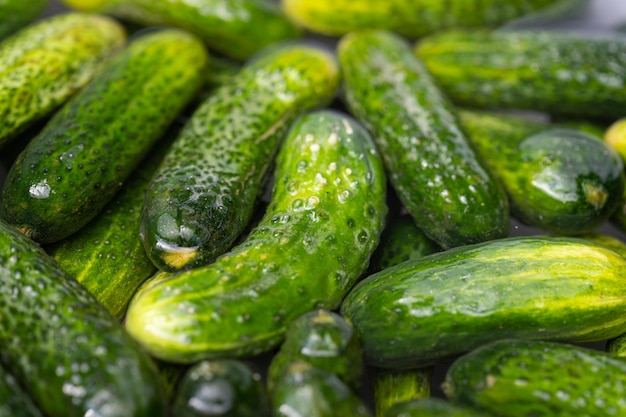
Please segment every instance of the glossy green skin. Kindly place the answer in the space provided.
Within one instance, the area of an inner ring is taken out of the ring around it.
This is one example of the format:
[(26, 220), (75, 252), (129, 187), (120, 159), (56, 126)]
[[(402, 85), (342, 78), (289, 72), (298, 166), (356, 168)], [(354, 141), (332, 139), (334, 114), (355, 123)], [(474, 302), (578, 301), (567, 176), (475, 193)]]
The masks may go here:
[(525, 236), (502, 239), (454, 249), (390, 267), (359, 282), (346, 297), (340, 311), (351, 321), (362, 342), (366, 362), (375, 366), (396, 369), (425, 366), (440, 362), (490, 341), (506, 337), (583, 342), (606, 340), (626, 332), (625, 258), (612, 250), (583, 239), (558, 237)]
[(282, 0), (282, 6), (288, 16), (300, 25), (312, 31), (332, 36), (343, 35), (352, 31), (366, 29), (380, 29), (392, 31), (408, 37), (418, 37), (447, 28), (460, 27), (475, 27), (496, 26), (521, 16), (534, 12), (557, 2), (557, 0), (470, 0), (443, 1), (423, 0), (388, 0), (384, 1), (372, 0)]
[(190, 100), (200, 85), (207, 58), (205, 48), (198, 39), (182, 31), (170, 29), (144, 35), (135, 39), (128, 47), (107, 64), (94, 80), (69, 101), (25, 148), (10, 169), (3, 191), (0, 213), (4, 219), (38, 242), (49, 243), (60, 240), (79, 230), (97, 215), (121, 187), (123, 183)]
[(190, 362), (207, 357), (255, 355), (276, 347), (283, 338), (290, 322), (308, 311), (318, 308), (333, 310), (366, 268), (371, 254), (378, 243), (387, 209), (385, 199), (386, 181), (380, 156), (367, 132), (352, 118), (342, 113), (327, 110), (309, 113), (298, 120), (291, 128), (277, 157), (274, 186), (271, 201), (264, 216), (243, 242), (208, 266), (179, 273), (161, 273), (152, 278), (140, 288), (130, 304), (126, 317), (126, 329), (154, 356), (176, 362)]
[(126, 35), (121, 25), (110, 19), (102, 16), (79, 13), (65, 13), (39, 21), (3, 40), (0, 46), (0, 121), (0, 148), (33, 123), (54, 111), (91, 80), (107, 58), (124, 45)]
[(453, 31), (434, 35), (420, 40), (416, 46), (415, 50), (437, 82), (455, 104), (475, 108), (521, 109), (588, 118), (616, 119), (623, 116), (621, 109), (626, 103), (626, 86), (621, 81), (626, 75), (626, 40), (621, 36), (577, 34), (554, 31), (477, 31)]
[(289, 364), (298, 361), (305, 361), (314, 367), (336, 375), (346, 384), (357, 392), (362, 384), (363, 365), (361, 345), (350, 323), (336, 313), (325, 310), (312, 310), (299, 317), (289, 325), (285, 338), (278, 353), (274, 355), (268, 369), (267, 384), (269, 392), (273, 390), (276, 381)]
[(301, 31), (283, 15), (277, 6), (270, 1), (248, 0), (205, 0), (201, 2), (185, 0), (62, 0), (69, 6), (80, 10), (108, 14), (124, 20), (129, 20), (147, 26), (170, 26), (179, 27), (195, 34), (203, 39), (210, 49), (235, 59), (244, 60), (266, 47), (282, 41), (294, 40), (301, 37)]
[(30, 396), (19, 385), (13, 376), (2, 366), (0, 366), (0, 417), (43, 417), (43, 415)]
[(338, 69), (332, 55), (320, 49), (301, 45), (292, 45), (276, 49), (248, 66), (229, 82), (212, 93), (209, 97), (192, 115), (156, 173), (147, 193), (142, 215), (141, 232), (146, 252), (157, 267), (165, 272), (196, 268), (210, 263), (229, 249), (250, 220), (258, 197), (285, 132), (298, 115), (312, 108), (325, 106), (334, 95), (339, 83)]
[(318, 417), (368, 417), (372, 415), (358, 396), (334, 374), (316, 368), (305, 362), (294, 362), (287, 367), (277, 381), (275, 389), (271, 395), (271, 403), (274, 417), (291, 417), (295, 416)]
[(269, 400), (263, 384), (261, 375), (244, 362), (232, 359), (217, 359), (211, 361), (207, 360), (199, 362), (191, 367), (180, 380), (172, 406), (172, 415), (178, 417), (196, 417), (211, 416), (234, 417), (270, 417)]
[(31, 0), (27, 1), (19, 0), (0, 0), (0, 39), (1, 39), (21, 29), (29, 24), (42, 13), (48, 4), (48, 0)]
[(445, 249), (507, 236), (509, 231), (509, 214), (507, 198), (502, 188), (478, 161), (461, 127), (455, 111), (433, 82), (431, 78), (405, 41), (389, 32), (379, 31), (362, 31), (347, 35), (339, 42), (338, 53), (344, 80), (344, 93), (348, 108), (371, 132), (384, 159), (389, 178), (400, 199), (419, 227), (432, 240)]
[(47, 417), (84, 416), (91, 407), (98, 416), (163, 416), (165, 405), (156, 369), (150, 359), (127, 334), (115, 318), (108, 313), (84, 287), (64, 272), (53, 259), (31, 240), (0, 220), (0, 346), (0, 360), (22, 385), (28, 388), (30, 395)]
[(508, 339), (487, 344), (457, 359), (448, 370), (443, 386), (444, 392), (452, 402), (465, 405), (504, 417), (532, 416), (536, 417), (615, 416), (624, 415), (626, 405), (623, 400), (626, 390), (626, 362), (603, 352), (573, 345), (541, 341), (512, 340)]
[(425, 398), (421, 399), (408, 401), (398, 403), (388, 410), (382, 417), (486, 417), (489, 415), (470, 408), (452, 404), (440, 398)]
[(421, 369), (399, 370), (374, 369), (373, 374), (373, 386), (375, 413), (376, 417), (383, 417), (397, 404), (430, 397), (431, 391), (431, 380), (433, 369), (429, 367)]

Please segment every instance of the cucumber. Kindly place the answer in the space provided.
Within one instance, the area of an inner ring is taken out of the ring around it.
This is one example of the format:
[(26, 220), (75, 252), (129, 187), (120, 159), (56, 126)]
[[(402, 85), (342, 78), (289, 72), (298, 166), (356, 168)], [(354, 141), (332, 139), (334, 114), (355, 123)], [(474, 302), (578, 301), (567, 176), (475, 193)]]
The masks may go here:
[(339, 59), (344, 78), (344, 93), (347, 106), (352, 114), (363, 123), (373, 136), (384, 159), (389, 178), (398, 196), (421, 230), (432, 240), (445, 249), (507, 236), (509, 232), (509, 209), (506, 195), (500, 185), (480, 164), (461, 127), (456, 112), (441, 93), (421, 63), (413, 54), (409, 45), (395, 34), (383, 31), (362, 31), (343, 36), (338, 46)]
[(355, 391), (359, 390), (362, 382), (363, 370), (362, 350), (358, 339), (350, 323), (339, 315), (331, 311), (317, 309), (306, 313), (296, 319), (289, 325), (285, 339), (281, 345), (279, 351), (273, 356), (268, 369), (267, 384), (269, 392), (273, 391), (276, 381), (289, 364), (298, 361), (304, 361), (316, 368), (334, 374)]
[(3, 0), (0, 3), (0, 40), (30, 24), (36, 18), (41, 14), (48, 4), (48, 0)]
[(349, 115), (329, 110), (321, 110), (306, 114), (293, 124), (277, 157), (274, 186), (271, 201), (264, 216), (244, 241), (210, 265), (178, 273), (159, 273), (144, 284), (132, 299), (126, 315), (126, 330), (156, 357), (175, 362), (190, 362), (211, 357), (236, 357), (256, 355), (274, 348), (282, 341), (289, 323), (308, 311), (317, 308), (333, 310), (366, 268), (371, 254), (378, 243), (387, 209), (385, 202), (386, 181), (380, 157), (366, 131)]
[(24, 390), (10, 373), (0, 365), (0, 417), (43, 417), (43, 415), (30, 396)]
[(488, 415), (470, 408), (452, 404), (440, 398), (424, 398), (398, 403), (391, 408), (383, 417), (487, 417)]
[(3, 189), (0, 213), (5, 220), (19, 228), (24, 234), (41, 243), (52, 243), (73, 234), (94, 218), (121, 187), (123, 183), (199, 88), (207, 57), (204, 45), (196, 38), (180, 30), (170, 29), (146, 34), (137, 38), (123, 51), (107, 64), (94, 80), (69, 101), (29, 143), (11, 167)]
[(592, 241), (599, 244), (603, 246), (611, 249), (626, 258), (626, 244), (621, 240), (613, 236), (597, 232), (593, 233), (585, 234), (579, 237)]
[(351, 290), (342, 303), (341, 313), (351, 321), (362, 342), (366, 363), (379, 367), (397, 369), (426, 366), (441, 362), (490, 341), (508, 337), (576, 342), (589, 342), (605, 340), (626, 332), (626, 282), (624, 278), (626, 259), (612, 250), (583, 239), (562, 237), (520, 236), (460, 247), (390, 267), (361, 281)]
[(270, 417), (269, 400), (260, 374), (248, 363), (232, 359), (216, 359), (201, 361), (193, 365), (182, 377), (178, 385), (172, 407), (172, 415), (178, 417), (194, 417), (211, 416), (234, 417)]
[(603, 352), (578, 346), (552, 342), (520, 340), (501, 340), (483, 346), (457, 359), (448, 370), (443, 386), (444, 392), (452, 402), (465, 405), (504, 417), (533, 416), (537, 417), (596, 416), (622, 415), (626, 410), (626, 404), (623, 399), (626, 394), (626, 362)]
[(128, 335), (114, 317), (110, 315), (84, 287), (68, 275), (34, 242), (4, 222), (0, 220), (0, 346), (0, 361), (22, 386), (27, 387), (29, 394), (47, 417), (96, 415), (104, 417), (164, 416), (165, 404), (159, 377), (152, 361)]
[(374, 368), (372, 373), (373, 377), (373, 389), (375, 412), (376, 417), (383, 417), (387, 415), (393, 407), (397, 404), (430, 397), (431, 393), (431, 380), (433, 372), (433, 367), (427, 367), (429, 368), (404, 370), (391, 370)]
[(0, 42), (0, 122), (0, 149), (31, 124), (54, 111), (93, 78), (104, 62), (113, 53), (122, 47), (126, 40), (126, 35), (121, 25), (106, 17), (79, 13), (67, 13), (47, 18), (31, 25)]
[(498, 26), (508, 21), (542, 9), (559, 1), (557, 0), (457, 0), (453, 2), (421, 0), (389, 0), (385, 1), (369, 0), (282, 0), (282, 6), (289, 18), (310, 31), (332, 36), (344, 35), (352, 31), (367, 29), (380, 29), (392, 31), (407, 37), (418, 37), (447, 28), (458, 27), (473, 27)]
[(123, 20), (128, 20), (146, 26), (170, 26), (182, 28), (195, 34), (204, 40), (210, 49), (237, 60), (244, 60), (266, 47), (278, 42), (301, 38), (301, 31), (283, 15), (277, 5), (268, 0), (204, 0), (200, 2), (183, 0), (62, 0), (66, 5), (79, 10), (107, 14)]
[(626, 39), (620, 35), (568, 33), (560, 31), (499, 31), (470, 30), (464, 31), (452, 31), (423, 38), (417, 43), (415, 50), (439, 85), (456, 105), (477, 108), (520, 109), (545, 112), (559, 115), (606, 119), (615, 119), (623, 116), (621, 109), (626, 103), (626, 86), (622, 81), (626, 73)]
[(274, 49), (242, 70), (229, 82), (217, 90), (194, 112), (157, 171), (148, 189), (141, 219), (141, 234), (145, 249), (153, 263), (161, 270), (172, 271), (196, 268), (212, 262), (218, 256), (227, 251), (249, 222), (258, 197), (280, 143), (288, 127), (298, 115), (314, 107), (323, 106), (331, 100), (338, 86), (339, 73), (332, 55), (320, 49), (302, 45), (291, 45)]
[(622, 160), (626, 161), (626, 118), (620, 118), (609, 125), (602, 137), (605, 142), (619, 154)]

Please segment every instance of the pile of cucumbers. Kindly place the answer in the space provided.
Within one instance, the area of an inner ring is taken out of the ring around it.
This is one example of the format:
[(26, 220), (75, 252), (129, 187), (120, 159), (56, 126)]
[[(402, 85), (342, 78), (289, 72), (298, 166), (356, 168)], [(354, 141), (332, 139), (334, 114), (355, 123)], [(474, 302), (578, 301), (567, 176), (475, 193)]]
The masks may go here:
[[(539, 30), (533, 24), (564, 18), (585, 9), (585, 0), (315, 0), (65, 0), (66, 12), (43, 18), (46, 0), (0, 0), (0, 417), (154, 417), (229, 416), (233, 417), (622, 416), (626, 409), (626, 242), (602, 232), (604, 225), (626, 233), (626, 36)], [(434, 369), (446, 369), (443, 381), (436, 382)], [(514, 233), (518, 224), (532, 232)]]

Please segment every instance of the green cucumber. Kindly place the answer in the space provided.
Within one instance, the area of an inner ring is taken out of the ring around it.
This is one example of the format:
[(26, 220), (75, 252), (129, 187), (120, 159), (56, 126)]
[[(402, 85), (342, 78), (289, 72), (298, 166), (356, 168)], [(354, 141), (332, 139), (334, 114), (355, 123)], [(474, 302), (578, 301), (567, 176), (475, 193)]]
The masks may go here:
[(595, 232), (593, 233), (585, 234), (578, 237), (582, 238), (599, 244), (603, 246), (611, 249), (626, 258), (626, 244), (621, 240), (619, 238), (602, 233)]
[(48, 0), (2, 0), (0, 3), (0, 40), (30, 24), (36, 18), (41, 14), (48, 4)]
[(346, 35), (340, 42), (338, 48), (339, 59), (344, 78), (344, 93), (348, 108), (370, 131), (384, 159), (389, 178), (398, 196), (421, 230), (432, 240), (445, 249), (507, 236), (509, 232), (509, 210), (506, 194), (498, 183), (479, 162), (460, 124), (456, 112), (441, 93), (421, 63), (413, 54), (408, 44), (396, 35), (383, 31), (362, 31)]
[(545, 112), (562, 115), (594, 118), (615, 119), (623, 116), (622, 108), (626, 103), (626, 85), (622, 82), (626, 73), (626, 39), (617, 35), (584, 34), (566, 33), (558, 31), (476, 31), (453, 31), (434, 35), (421, 39), (417, 44), (415, 50), (439, 85), (455, 104), (475, 108), (519, 109)]
[(346, 114), (326, 109), (306, 114), (292, 125), (277, 157), (274, 188), (271, 201), (264, 216), (244, 241), (210, 265), (183, 272), (157, 274), (142, 286), (131, 301), (126, 316), (126, 330), (156, 357), (175, 362), (188, 362), (211, 357), (256, 355), (275, 347), (282, 341), (290, 321), (315, 308), (334, 309), (366, 268), (371, 254), (378, 243), (387, 209), (385, 201), (386, 181), (380, 157), (369, 135), (357, 122)]
[(199, 88), (207, 57), (204, 45), (196, 38), (180, 30), (169, 29), (140, 36), (108, 63), (98, 75), (57, 113), (37, 136), (31, 140), (12, 166), (4, 185), (0, 211), (3, 218), (20, 229), (23, 233), (41, 243), (51, 243), (62, 239), (76, 232), (94, 218), (121, 187), (123, 183)]
[(418, 37), (447, 28), (497, 26), (514, 19), (542, 9), (558, 2), (560, 0), (457, 0), (453, 2), (422, 0), (388, 0), (384, 1), (372, 0), (282, 0), (282, 7), (290, 19), (309, 30), (331, 36), (343, 35), (353, 31), (367, 29), (380, 29), (392, 31), (407, 37)]
[(487, 417), (488, 415), (472, 408), (455, 405), (440, 398), (426, 398), (402, 402), (394, 405), (383, 417)]
[(18, 383), (15, 379), (4, 367), (0, 365), (0, 417), (43, 417), (42, 413), (29, 395)]
[(22, 386), (27, 388), (30, 395), (47, 417), (78, 417), (92, 414), (104, 417), (163, 416), (165, 407), (163, 392), (156, 369), (149, 357), (128, 335), (116, 319), (108, 313), (84, 287), (68, 275), (34, 242), (4, 222), (0, 220), (0, 346), (0, 361)]
[(333, 97), (339, 82), (339, 72), (332, 55), (318, 48), (302, 45), (289, 45), (274, 49), (244, 68), (226, 84), (212, 93), (192, 115), (155, 174), (147, 193), (141, 220), (141, 233), (145, 249), (153, 263), (161, 270), (172, 271), (196, 268), (213, 262), (216, 257), (227, 251), (249, 222), (279, 145), (287, 129), (298, 115), (312, 108), (325, 106)]
[(359, 282), (344, 299), (341, 311), (352, 323), (362, 342), (366, 363), (385, 368), (404, 368), (425, 366), (443, 361), (488, 342), (506, 337), (583, 342), (606, 340), (626, 332), (626, 259), (611, 249), (583, 239), (561, 237), (521, 236), (492, 241), (453, 249), (390, 267)]
[(203, 39), (210, 49), (235, 59), (242, 60), (246, 59), (267, 46), (283, 41), (299, 38), (301, 34), (300, 30), (282, 14), (275, 3), (265, 0), (204, 0), (200, 2), (183, 0), (62, 0), (65, 4), (79, 10), (106, 14), (147, 26), (172, 26), (188, 30)]
[(126, 39), (126, 35), (121, 25), (106, 17), (79, 13), (67, 13), (47, 18), (31, 25), (0, 42), (0, 134), (0, 148), (33, 123), (54, 111), (93, 78), (104, 62), (114, 52), (123, 46)]
[(454, 403), (466, 405), (501, 417), (556, 417), (593, 416), (602, 417), (626, 413), (626, 362), (601, 351), (573, 345), (552, 342), (506, 339), (485, 345), (457, 359), (448, 370), (443, 386), (446, 396)]
[(248, 363), (232, 359), (217, 359), (200, 361), (189, 368), (179, 381), (172, 407), (172, 415), (178, 417), (201, 417), (205, 416), (240, 417), (270, 417), (269, 399), (260, 374)]
[(373, 379), (373, 389), (375, 412), (376, 417), (384, 417), (389, 411), (393, 407), (397, 404), (430, 397), (431, 393), (431, 380), (433, 372), (433, 367), (427, 367), (429, 368), (402, 370), (393, 370), (374, 368), (372, 373)]

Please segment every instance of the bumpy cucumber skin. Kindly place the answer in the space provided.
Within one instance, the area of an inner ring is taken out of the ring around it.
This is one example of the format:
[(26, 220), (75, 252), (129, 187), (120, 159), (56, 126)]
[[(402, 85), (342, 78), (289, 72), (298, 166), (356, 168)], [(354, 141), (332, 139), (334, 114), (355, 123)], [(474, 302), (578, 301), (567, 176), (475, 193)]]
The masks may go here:
[(375, 413), (377, 417), (384, 417), (388, 411), (397, 404), (430, 397), (431, 389), (431, 379), (433, 371), (432, 367), (427, 368), (406, 370), (391, 370), (376, 368), (373, 369), (373, 386)]
[(121, 25), (106, 17), (79, 13), (67, 13), (48, 18), (30, 26), (7, 38), (0, 45), (0, 112), (3, 116), (0, 120), (0, 148), (31, 124), (55, 110), (92, 79), (107, 58), (124, 45), (126, 35)]
[(76, 232), (96, 216), (121, 187), (123, 183), (195, 93), (200, 84), (207, 57), (203, 44), (196, 38), (182, 31), (170, 29), (139, 37), (107, 64), (100, 74), (62, 108), (20, 154), (10, 170), (4, 187), (0, 212), (4, 219), (38, 242), (49, 243), (60, 240)]
[(423, 61), (440, 86), (455, 104), (475, 108), (521, 109), (588, 118), (616, 119), (623, 116), (621, 109), (626, 103), (626, 87), (622, 81), (626, 76), (626, 43), (621, 36), (597, 35), (593, 36), (549, 31), (478, 31), (455, 31), (434, 35), (420, 40), (416, 46), (416, 53)]
[(421, 63), (414, 55), (406, 42), (392, 33), (381, 31), (363, 31), (348, 34), (339, 42), (338, 51), (340, 64), (344, 78), (344, 92), (348, 108), (371, 132), (384, 159), (389, 178), (401, 201), (427, 236), (445, 249), (503, 237), (509, 234), (509, 211), (507, 197), (501, 186), (480, 164), (461, 127), (455, 111), (438, 89)]
[(246, 356), (258, 354), (277, 346), (283, 338), (290, 322), (306, 312), (316, 308), (334, 310), (367, 266), (371, 254), (378, 243), (387, 209), (385, 199), (386, 181), (380, 157), (366, 131), (352, 117), (328, 110), (309, 113), (294, 123), (278, 154), (272, 200), (263, 218), (243, 242), (208, 266), (178, 273), (160, 273), (146, 282), (131, 301), (126, 316), (126, 330), (155, 356), (175, 362), (192, 362), (199, 359), (220, 356)]
[(606, 340), (626, 332), (624, 277), (626, 259), (612, 250), (583, 239), (559, 237), (525, 236), (502, 239), (454, 249), (397, 265), (370, 276), (358, 283), (345, 299), (340, 310), (352, 323), (362, 342), (366, 363), (385, 368), (421, 367), (436, 363), (485, 343), (505, 337), (583, 342)]
[(248, 363), (232, 359), (216, 359), (209, 361), (201, 361), (190, 367), (180, 380), (172, 406), (172, 415), (178, 417), (201, 417), (205, 416), (240, 417), (270, 417), (269, 399), (260, 374)]
[(0, 366), (0, 417), (43, 417), (43, 415), (28, 394), (23, 389), (11, 374), (2, 366)]
[(448, 370), (443, 387), (444, 391), (452, 402), (467, 405), (487, 413), (505, 417), (541, 416), (597, 416), (624, 415), (626, 408), (623, 398), (626, 393), (626, 362), (604, 352), (572, 345), (551, 342), (519, 340), (501, 340), (481, 347), (457, 359)]
[(148, 26), (174, 26), (190, 31), (203, 39), (210, 49), (234, 59), (244, 60), (266, 47), (275, 43), (301, 38), (301, 31), (285, 17), (273, 2), (253, 0), (205, 0), (201, 2), (184, 0), (63, 0), (68, 6), (85, 11), (102, 13)]
[(156, 173), (147, 193), (142, 215), (141, 234), (147, 254), (160, 270), (171, 271), (195, 268), (208, 264), (227, 251), (249, 222), (279, 145), (291, 123), (300, 114), (312, 108), (325, 106), (334, 95), (339, 83), (339, 70), (332, 56), (321, 49), (300, 45), (291, 45), (273, 50), (243, 69), (225, 85), (215, 91), (193, 114)]
[(0, 345), (0, 360), (28, 392), (46, 416), (84, 416), (90, 408), (99, 416), (162, 416), (165, 406), (156, 368), (150, 359), (128, 335), (114, 317), (110, 315), (84, 287), (64, 272), (53, 259), (31, 240), (0, 220)]
[(42, 13), (48, 4), (48, 0), (30, 0), (26, 1), (22, 0), (3, 0), (0, 4), (0, 39), (1, 39), (21, 29), (29, 24)]
[(466, 407), (455, 405), (439, 398), (425, 398), (398, 403), (388, 410), (382, 417), (487, 417), (487, 415), (479, 411)]
[(558, 0), (462, 0), (449, 1), (409, 0), (388, 0), (384, 1), (374, 0), (282, 0), (282, 6), (289, 18), (311, 31), (333, 36), (343, 35), (352, 31), (366, 29), (380, 29), (392, 31), (410, 37), (418, 37), (447, 28), (496, 26), (516, 18), (536, 11), (555, 3)]

